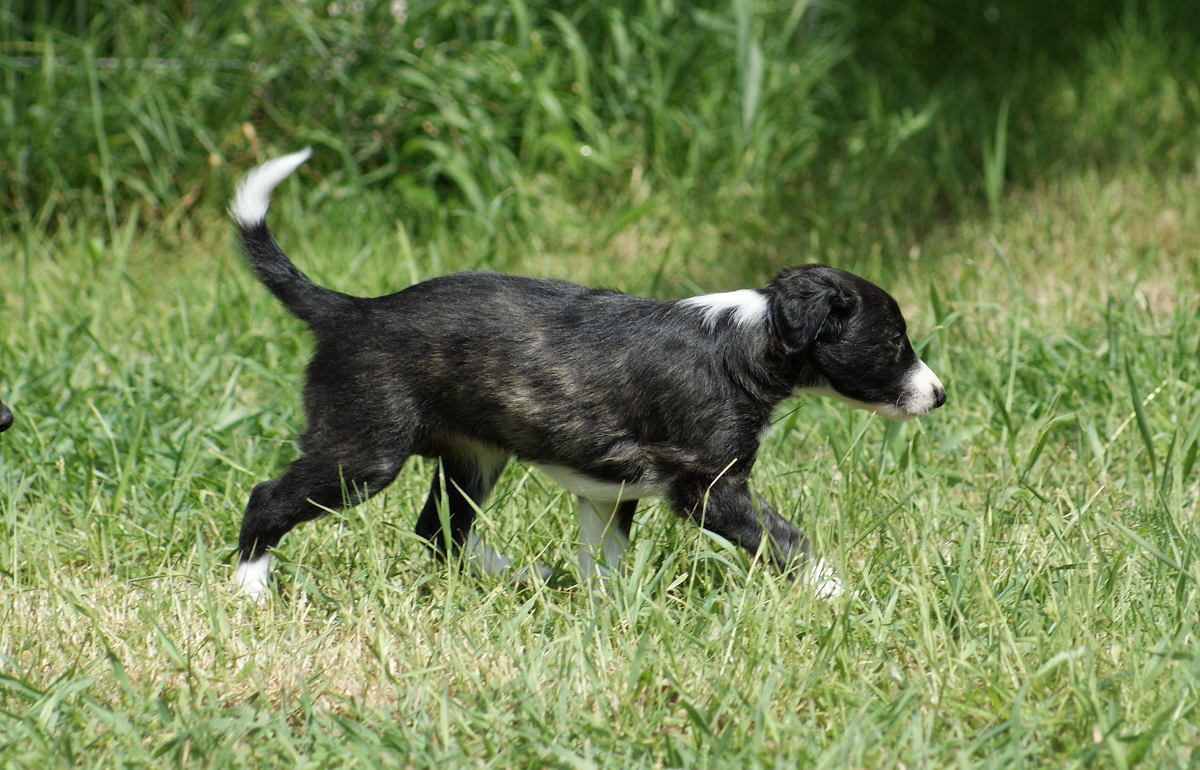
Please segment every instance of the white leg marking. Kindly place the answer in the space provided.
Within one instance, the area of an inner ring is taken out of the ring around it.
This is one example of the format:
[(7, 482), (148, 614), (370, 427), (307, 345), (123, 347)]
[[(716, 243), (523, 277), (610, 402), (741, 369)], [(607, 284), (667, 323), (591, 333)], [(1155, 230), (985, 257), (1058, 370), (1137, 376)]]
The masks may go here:
[[(512, 566), (512, 560), (484, 543), (473, 531), (468, 536), (466, 551), (469, 566), (477, 575), (492, 577), (500, 576)], [(531, 568), (522, 570), (515, 575), (515, 580), (520, 583), (527, 583), (533, 580), (547, 580), (554, 572), (540, 563), (535, 563)]]
[(268, 580), (271, 558), (271, 554), (266, 554), (256, 559), (248, 561), (240, 561), (235, 570), (233, 581), (248, 596), (255, 601), (260, 603), (264, 601), (268, 592)]
[(512, 563), (507, 557), (488, 546), (472, 532), (467, 537), (466, 551), (471, 568), (480, 574), (487, 576), (497, 576), (509, 568)]
[(532, 568), (521, 570), (516, 579), (518, 583), (527, 584), (533, 581), (546, 581), (553, 575), (553, 571), (549, 568), (539, 563), (535, 562)]
[(599, 502), (599, 510), (588, 497), (578, 497), (581, 545), (579, 552), (580, 575), (586, 580), (603, 577), (602, 567), (610, 571), (618, 568), (622, 562), (629, 543), (627, 536), (616, 528), (615, 515), (618, 502)]

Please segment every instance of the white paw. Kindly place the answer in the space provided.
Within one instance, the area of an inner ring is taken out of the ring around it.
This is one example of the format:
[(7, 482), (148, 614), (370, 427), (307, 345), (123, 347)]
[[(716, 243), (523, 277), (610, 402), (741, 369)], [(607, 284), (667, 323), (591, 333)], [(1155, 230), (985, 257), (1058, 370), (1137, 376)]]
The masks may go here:
[[(477, 575), (483, 577), (497, 577), (511, 569), (512, 561), (506, 556), (487, 545), (472, 532), (468, 537), (465, 551), (470, 569)], [(546, 580), (553, 574), (550, 569), (536, 562), (533, 567), (514, 571), (513, 578), (517, 583), (523, 585)]]
[(553, 574), (553, 570), (539, 563), (535, 563), (531, 568), (525, 568), (518, 571), (515, 576), (515, 581), (522, 586), (529, 586), (547, 581)]
[(260, 603), (264, 602), (269, 591), (268, 580), (271, 558), (270, 554), (266, 554), (256, 559), (248, 561), (240, 561), (234, 573), (233, 582), (242, 589), (243, 593), (256, 602)]
[(808, 586), (816, 597), (827, 600), (835, 598), (845, 593), (845, 587), (832, 568), (824, 559), (819, 559), (810, 569), (802, 582)]
[(472, 532), (468, 536), (465, 550), (470, 569), (480, 576), (498, 576), (511, 566), (511, 560), (486, 544)]

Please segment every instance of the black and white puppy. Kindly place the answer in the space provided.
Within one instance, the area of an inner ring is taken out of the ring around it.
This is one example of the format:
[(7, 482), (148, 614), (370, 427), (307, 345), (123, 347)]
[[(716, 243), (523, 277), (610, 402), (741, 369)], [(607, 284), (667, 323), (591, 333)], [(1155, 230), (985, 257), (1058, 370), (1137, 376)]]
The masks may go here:
[(297, 524), (369, 498), (389, 485), (414, 453), (441, 461), (415, 528), (439, 556), (459, 552), (483, 572), (500, 573), (510, 562), (471, 534), (473, 519), (511, 456), (532, 464), (577, 496), (581, 531), (580, 570), (589, 579), (620, 562), (639, 498), (664, 497), (678, 514), (834, 594), (841, 585), (811, 552), (808, 538), (748, 488), (760, 442), (778, 402), (801, 391), (831, 396), (899, 421), (928, 413), (946, 401), (942, 383), (912, 349), (898, 304), (884, 290), (853, 274), (817, 264), (783, 269), (766, 287), (662, 302), (558, 281), (470, 272), (427, 280), (385, 297), (359, 298), (319, 287), (299, 271), (278, 246), (264, 221), (272, 190), (311, 155), (308, 149), (269, 161), (244, 177), (231, 207), (247, 259), (265, 286), (313, 331), (316, 343), (303, 396), (308, 420), (298, 456), (283, 476), (256, 485), (243, 515), (235, 582), (256, 599), (266, 592), (271, 549)]

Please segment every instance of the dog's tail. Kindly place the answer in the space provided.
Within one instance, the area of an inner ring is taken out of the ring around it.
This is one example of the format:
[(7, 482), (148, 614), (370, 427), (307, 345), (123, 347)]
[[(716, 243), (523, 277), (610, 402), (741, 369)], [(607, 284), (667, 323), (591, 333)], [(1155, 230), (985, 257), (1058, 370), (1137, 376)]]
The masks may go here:
[(275, 240), (264, 220), (273, 189), (311, 156), (311, 147), (306, 149), (271, 160), (248, 172), (238, 186), (230, 211), (239, 231), (245, 257), (261, 281), (288, 310), (311, 326), (316, 326), (352, 298), (317, 285), (294, 266)]

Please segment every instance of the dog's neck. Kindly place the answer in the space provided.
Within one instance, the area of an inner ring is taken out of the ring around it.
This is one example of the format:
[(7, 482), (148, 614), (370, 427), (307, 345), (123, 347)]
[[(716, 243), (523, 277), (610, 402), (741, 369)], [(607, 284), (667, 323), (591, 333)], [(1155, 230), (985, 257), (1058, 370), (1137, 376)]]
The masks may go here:
[(726, 370), (733, 381), (755, 402), (761, 405), (767, 416), (781, 402), (805, 388), (824, 383), (814, 368), (809, 353), (789, 353), (781, 342), (766, 328), (749, 329), (743, 328), (732, 328), (724, 330), (730, 337), (721, 344), (727, 361)]

